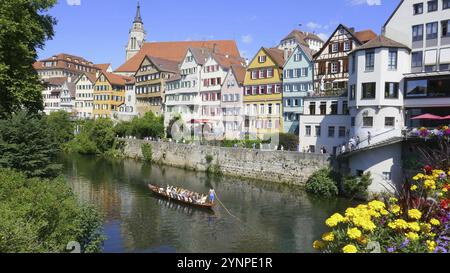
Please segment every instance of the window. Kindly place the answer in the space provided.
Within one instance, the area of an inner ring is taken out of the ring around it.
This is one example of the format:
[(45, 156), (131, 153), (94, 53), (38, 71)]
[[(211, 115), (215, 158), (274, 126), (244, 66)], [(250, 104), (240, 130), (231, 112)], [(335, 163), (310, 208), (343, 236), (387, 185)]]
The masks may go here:
[(444, 11), (445, 9), (449, 9), (450, 7), (450, 0), (443, 0), (443, 7)]
[[(446, 20), (441, 22), (442, 28), (442, 37), (449, 37), (450, 35), (450, 20)], [(450, 0), (449, 0), (449, 4), (450, 2)]]
[(331, 115), (337, 115), (338, 113), (338, 103), (337, 101), (333, 101), (331, 104)]
[(294, 61), (297, 62), (301, 61), (302, 59), (302, 54), (300, 53), (298, 53), (294, 55)]
[(330, 126), (328, 129), (328, 137), (332, 138), (335, 137), (335, 128), (334, 126)]
[(320, 137), (321, 135), (321, 126), (315, 126), (315, 129), (316, 137)]
[(351, 126), (354, 127), (355, 127), (356, 123), (356, 118), (355, 117), (351, 117)]
[(343, 101), (343, 110), (342, 110), (344, 115), (349, 115), (348, 101), (347, 103), (347, 101)]
[(265, 63), (266, 61), (266, 56), (259, 56), (258, 59), (259, 63)]
[(372, 50), (368, 50), (370, 51), (366, 51), (366, 57), (365, 55), (366, 60), (366, 64), (365, 67), (366, 71), (372, 71), (374, 70), (375, 52)]
[(376, 83), (374, 82), (370, 83), (363, 83), (362, 86), (362, 99), (375, 99), (376, 95)]
[(385, 127), (394, 127), (395, 125), (395, 118), (393, 117), (385, 117)]
[(308, 68), (302, 68), (301, 71), (301, 76), (303, 77), (307, 77), (308, 75)]
[(273, 105), (272, 104), (268, 104), (268, 114), (271, 115), (273, 114)]
[(339, 50), (339, 43), (336, 43), (332, 44), (332, 53), (338, 52)]
[(392, 173), (390, 172), (383, 172), (382, 175), (384, 180), (387, 181), (392, 181)]
[(373, 117), (363, 117), (363, 127), (373, 127)]
[(438, 31), (438, 23), (436, 22), (432, 22), (434, 23), (428, 23), (426, 26), (427, 34), (426, 39), (429, 40), (433, 39), (437, 39)]
[(351, 63), (352, 67), (351, 68), (352, 74), (355, 73), (356, 67), (356, 55), (354, 54), (352, 54), (352, 65)]
[(310, 114), (311, 115), (315, 115), (316, 113), (316, 104), (315, 102), (311, 102), (309, 106)]
[(335, 74), (338, 73), (339, 73), (339, 63), (337, 62), (333, 62), (329, 65), (331, 65), (331, 73)]
[(274, 73), (274, 69), (272, 68), (271, 68), (267, 70), (267, 76), (268, 78), (272, 78)]
[(390, 49), (392, 50), (389, 50), (388, 69), (391, 70), (397, 70), (398, 56), (398, 50), (394, 49)]
[(255, 70), (251, 72), (252, 74), (252, 79), (257, 79), (258, 75), (258, 71)]
[(350, 51), (352, 47), (351, 46), (351, 41), (345, 41), (344, 44), (344, 51)]
[(417, 52), (413, 52), (412, 55), (412, 67), (422, 67), (423, 63), (423, 52), (421, 51)]
[(356, 99), (356, 85), (354, 84), (352, 85), (350, 85), (350, 100), (352, 101)]
[(413, 42), (419, 41), (423, 41), (423, 25), (416, 25), (412, 27), (412, 36)]
[(346, 127), (342, 126), (340, 126), (339, 129), (339, 138), (345, 138), (346, 136)]
[(327, 103), (325, 102), (321, 102), (320, 109), (320, 115), (326, 115), (327, 113)]
[(385, 98), (393, 99), (397, 99), (398, 98), (399, 90), (399, 83), (387, 82), (385, 84)]
[(437, 11), (438, 7), (438, 1), (436, 0), (431, 0), (433, 1), (428, 1), (428, 12), (430, 12)]
[(307, 137), (311, 136), (311, 126), (306, 126), (305, 129), (305, 136), (309, 136)]
[(413, 7), (414, 12), (413, 13), (414, 15), (423, 14), (423, 3), (417, 3), (419, 4), (415, 4)]
[(260, 106), (260, 113), (259, 111), (260, 115), (264, 115), (265, 106), (266, 105), (262, 104)]

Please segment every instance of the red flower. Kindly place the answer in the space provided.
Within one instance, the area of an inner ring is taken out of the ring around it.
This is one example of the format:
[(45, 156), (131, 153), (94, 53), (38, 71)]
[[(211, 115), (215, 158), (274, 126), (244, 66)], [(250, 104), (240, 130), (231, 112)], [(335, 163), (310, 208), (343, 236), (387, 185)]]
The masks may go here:
[(442, 187), (450, 191), (450, 185), (448, 184), (447, 184)]
[(447, 200), (443, 200), (441, 203), (441, 208), (445, 210), (448, 210), (449, 209), (450, 201), (449, 199), (445, 199)]
[(428, 165), (424, 167), (424, 170), (427, 175), (431, 175), (433, 170), (433, 167)]

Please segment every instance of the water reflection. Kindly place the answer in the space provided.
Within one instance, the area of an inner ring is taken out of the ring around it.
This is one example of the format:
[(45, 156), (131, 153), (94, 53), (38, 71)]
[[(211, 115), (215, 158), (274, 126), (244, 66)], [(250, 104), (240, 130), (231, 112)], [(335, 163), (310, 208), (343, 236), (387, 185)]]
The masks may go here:
[[(284, 252), (312, 252), (311, 243), (326, 230), (323, 224), (324, 219), (337, 210), (342, 210), (351, 205), (348, 201), (340, 199), (323, 199), (313, 197), (296, 188), (271, 183), (244, 181), (240, 179), (209, 176), (203, 173), (197, 173), (169, 167), (152, 166), (131, 160), (111, 161), (92, 157), (68, 156), (61, 159), (64, 164), (67, 178), (76, 193), (82, 200), (91, 202), (104, 212), (106, 218), (105, 229), (108, 239), (105, 245), (105, 252)], [(221, 207), (216, 208), (214, 214), (157, 198), (146, 188), (149, 183), (164, 185), (169, 184), (206, 194), (210, 188), (215, 188), (220, 199), (238, 220), (231, 216)]]

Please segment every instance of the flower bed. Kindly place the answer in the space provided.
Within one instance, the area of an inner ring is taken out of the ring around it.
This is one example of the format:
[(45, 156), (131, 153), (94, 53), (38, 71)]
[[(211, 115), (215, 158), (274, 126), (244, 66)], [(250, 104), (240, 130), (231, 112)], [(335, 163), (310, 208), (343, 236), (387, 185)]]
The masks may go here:
[(372, 252), (393, 253), (447, 253), (450, 249), (450, 232), (449, 228), (450, 218), (450, 178), (450, 169), (446, 171), (440, 170), (434, 170), (431, 166), (426, 166), (422, 173), (417, 174), (405, 188), (394, 197), (388, 198), (383, 202), (375, 200), (367, 204), (347, 209), (343, 215), (338, 213), (331, 216), (325, 223), (332, 230), (323, 235), (321, 240), (314, 241), (313, 247), (325, 253), (368, 253)]
[(409, 135), (412, 136), (424, 138), (436, 137), (450, 139), (450, 128), (447, 126), (441, 126), (441, 127), (431, 130), (424, 127), (417, 129), (413, 129), (410, 133)]

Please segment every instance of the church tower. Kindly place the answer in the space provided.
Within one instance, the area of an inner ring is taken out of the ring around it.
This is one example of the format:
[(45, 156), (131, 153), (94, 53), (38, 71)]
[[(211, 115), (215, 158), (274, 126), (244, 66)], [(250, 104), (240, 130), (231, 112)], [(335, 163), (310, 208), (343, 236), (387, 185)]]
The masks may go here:
[(140, 50), (144, 44), (146, 35), (146, 33), (144, 29), (144, 24), (141, 17), (139, 0), (138, 2), (137, 9), (135, 18), (133, 22), (133, 25), (130, 31), (128, 43), (126, 49), (126, 61), (127, 61), (137, 54)]

